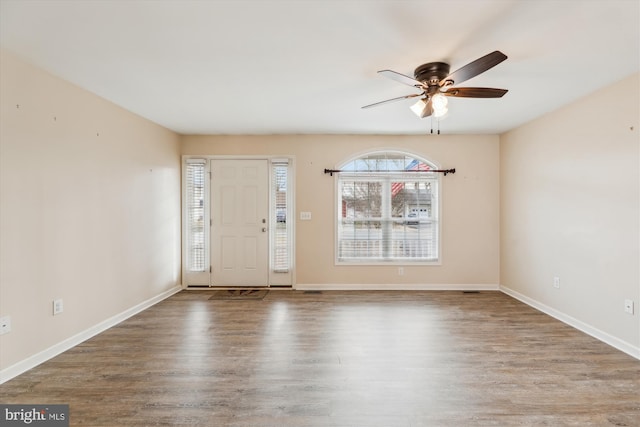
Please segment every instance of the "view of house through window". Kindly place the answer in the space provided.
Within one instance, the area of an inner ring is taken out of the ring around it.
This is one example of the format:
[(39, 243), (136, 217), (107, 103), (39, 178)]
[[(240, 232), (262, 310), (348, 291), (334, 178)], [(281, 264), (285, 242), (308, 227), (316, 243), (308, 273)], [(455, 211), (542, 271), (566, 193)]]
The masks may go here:
[(427, 161), (401, 152), (377, 152), (355, 159), (340, 167), (342, 172), (338, 174), (337, 251), (337, 262), (437, 262), (439, 257), (439, 243), (438, 202), (439, 178), (437, 174), (429, 171), (437, 168)]

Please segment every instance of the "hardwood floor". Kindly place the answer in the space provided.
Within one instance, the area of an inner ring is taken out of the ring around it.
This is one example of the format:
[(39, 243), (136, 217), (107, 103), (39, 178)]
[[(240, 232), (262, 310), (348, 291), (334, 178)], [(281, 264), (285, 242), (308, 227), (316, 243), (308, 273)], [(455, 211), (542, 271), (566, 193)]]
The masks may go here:
[(212, 301), (210, 291), (184, 291), (1, 386), (0, 403), (69, 403), (71, 426), (546, 426), (640, 426), (640, 361), (498, 292), (347, 292), (325, 291), (320, 294), (274, 289), (262, 300), (238, 301), (232, 300)]

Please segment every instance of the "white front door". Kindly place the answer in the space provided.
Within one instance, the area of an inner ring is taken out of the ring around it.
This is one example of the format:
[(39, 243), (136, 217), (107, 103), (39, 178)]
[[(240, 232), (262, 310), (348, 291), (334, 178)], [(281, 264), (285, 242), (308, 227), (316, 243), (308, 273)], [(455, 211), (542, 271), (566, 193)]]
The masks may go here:
[(212, 281), (213, 286), (268, 286), (268, 226), (269, 222), (268, 199), (268, 188), (269, 177), (267, 160), (225, 160), (211, 160), (211, 249)]

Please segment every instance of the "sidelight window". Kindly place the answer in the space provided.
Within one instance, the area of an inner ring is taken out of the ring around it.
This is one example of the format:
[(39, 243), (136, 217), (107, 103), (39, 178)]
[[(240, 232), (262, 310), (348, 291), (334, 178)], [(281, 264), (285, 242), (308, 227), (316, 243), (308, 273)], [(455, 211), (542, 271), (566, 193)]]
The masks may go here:
[(186, 263), (188, 272), (201, 272), (208, 271), (209, 267), (209, 262), (207, 254), (207, 248), (205, 222), (206, 211), (205, 210), (205, 202), (206, 198), (205, 189), (206, 161), (197, 159), (199, 160), (187, 160), (185, 167), (185, 177), (186, 228)]
[(290, 269), (291, 250), (290, 239), (291, 232), (289, 190), (289, 165), (287, 159), (280, 160), (275, 158), (271, 163), (272, 167), (271, 175), (273, 185), (271, 191), (271, 205), (274, 209), (273, 212), (271, 250), (272, 252), (272, 271), (276, 273), (288, 273)]

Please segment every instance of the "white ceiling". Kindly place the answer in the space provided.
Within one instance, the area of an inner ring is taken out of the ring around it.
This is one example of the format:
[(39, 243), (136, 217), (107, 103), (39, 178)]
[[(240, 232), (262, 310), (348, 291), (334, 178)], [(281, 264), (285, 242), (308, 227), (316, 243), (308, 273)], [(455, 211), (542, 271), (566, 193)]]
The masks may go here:
[(416, 92), (409, 87), (378, 75), (375, 71), (388, 68), (410, 76), (418, 65), (439, 60), (450, 63), (452, 71), (496, 49), (508, 55), (507, 61), (461, 85), (510, 89), (502, 99), (450, 99), (449, 117), (439, 125), (443, 133), (502, 133), (640, 70), (640, 2), (636, 0), (339, 0), (129, 0), (0, 0), (0, 39), (2, 47), (56, 75), (170, 129), (183, 134), (273, 134), (312, 133), (345, 134), (427, 134), (432, 119), (418, 119), (409, 109), (412, 99), (363, 110), (363, 105)]

